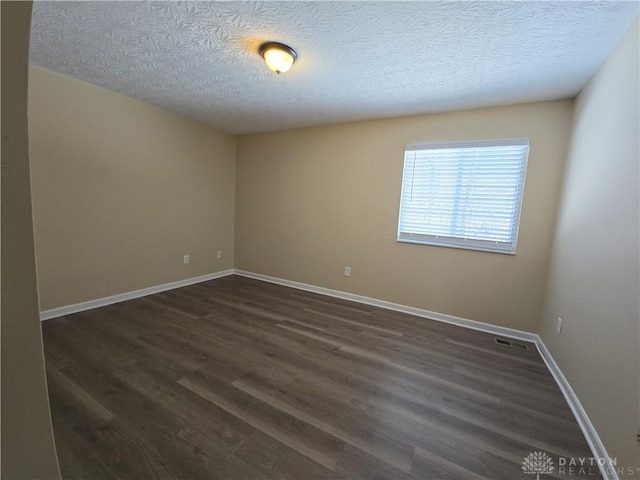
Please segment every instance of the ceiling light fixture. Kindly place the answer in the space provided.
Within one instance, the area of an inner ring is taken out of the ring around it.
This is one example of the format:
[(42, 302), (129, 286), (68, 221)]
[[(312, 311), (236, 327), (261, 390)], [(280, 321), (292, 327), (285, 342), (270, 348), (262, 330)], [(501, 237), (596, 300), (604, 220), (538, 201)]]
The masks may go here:
[(275, 42), (268, 42), (261, 45), (258, 51), (265, 61), (268, 67), (278, 75), (283, 72), (287, 72), (291, 67), (297, 58), (297, 53), (290, 47), (281, 43)]

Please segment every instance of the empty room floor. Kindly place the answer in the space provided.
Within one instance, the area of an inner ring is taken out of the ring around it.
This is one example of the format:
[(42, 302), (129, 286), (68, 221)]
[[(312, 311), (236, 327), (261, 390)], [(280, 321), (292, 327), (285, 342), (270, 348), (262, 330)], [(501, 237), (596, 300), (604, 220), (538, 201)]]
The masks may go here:
[[(591, 457), (590, 450), (566, 402), (532, 343), (526, 351), (498, 344), (493, 335), (375, 307), (236, 276), (231, 276), (43, 322), (43, 331), (51, 411), (62, 478), (297, 479), (515, 479), (536, 477), (522, 472), (522, 459), (532, 452), (543, 451), (554, 457)], [(561, 474), (557, 468), (544, 478), (580, 478)]]

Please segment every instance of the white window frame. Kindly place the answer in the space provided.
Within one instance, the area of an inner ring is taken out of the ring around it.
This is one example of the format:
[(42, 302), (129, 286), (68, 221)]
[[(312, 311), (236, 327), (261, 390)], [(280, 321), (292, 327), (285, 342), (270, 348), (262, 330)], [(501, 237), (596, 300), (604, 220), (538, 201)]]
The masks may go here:
[[(397, 241), (400, 242), (447, 247), (515, 255), (524, 194), (527, 166), (530, 147), (529, 138), (520, 137), (498, 140), (491, 140), (422, 145), (407, 145), (404, 153), (402, 183), (398, 221)], [(401, 231), (403, 207), (405, 196), (406, 177), (409, 173), (407, 169), (407, 154), (413, 151), (458, 148), (477, 148), (497, 146), (515, 146), (518, 145), (526, 147), (523, 157), (522, 174), (518, 196), (515, 202), (515, 226), (511, 242), (497, 242), (489, 240), (469, 239), (465, 238), (436, 235), (428, 235)]]

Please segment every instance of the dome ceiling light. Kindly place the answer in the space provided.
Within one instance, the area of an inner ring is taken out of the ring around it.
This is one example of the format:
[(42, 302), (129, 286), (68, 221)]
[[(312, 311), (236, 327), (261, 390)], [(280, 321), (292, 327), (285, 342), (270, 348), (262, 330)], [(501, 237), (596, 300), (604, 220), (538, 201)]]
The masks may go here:
[(268, 67), (278, 75), (289, 70), (297, 58), (297, 54), (294, 49), (284, 44), (276, 42), (268, 42), (261, 45), (258, 51), (265, 61)]

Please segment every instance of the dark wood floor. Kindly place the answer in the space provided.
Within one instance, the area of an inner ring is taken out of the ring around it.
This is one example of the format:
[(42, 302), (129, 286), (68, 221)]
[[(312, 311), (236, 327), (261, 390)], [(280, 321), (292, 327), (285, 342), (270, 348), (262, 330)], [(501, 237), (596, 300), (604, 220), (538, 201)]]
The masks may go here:
[[(492, 335), (377, 308), (234, 276), (47, 321), (43, 327), (50, 401), (59, 460), (64, 478), (296, 479), (533, 479), (521, 470), (522, 459), (534, 450), (556, 457), (587, 457), (591, 454), (567, 404), (532, 344), (526, 352), (496, 344)], [(557, 469), (545, 478), (579, 478), (562, 475)]]

